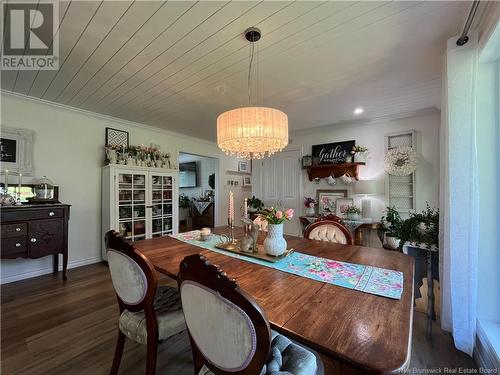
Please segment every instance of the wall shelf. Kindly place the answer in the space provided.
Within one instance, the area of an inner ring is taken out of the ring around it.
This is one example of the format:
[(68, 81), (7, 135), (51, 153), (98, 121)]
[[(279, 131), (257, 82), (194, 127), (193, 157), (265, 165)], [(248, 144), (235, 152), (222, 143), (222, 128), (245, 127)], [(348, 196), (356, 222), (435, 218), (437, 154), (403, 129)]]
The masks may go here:
[(361, 163), (348, 163), (334, 164), (314, 165), (307, 168), (307, 172), (310, 180), (311, 181), (316, 178), (324, 178), (328, 177), (332, 175), (336, 178), (347, 175), (356, 179), (359, 180), (358, 176), (359, 166), (364, 166), (366, 163)]

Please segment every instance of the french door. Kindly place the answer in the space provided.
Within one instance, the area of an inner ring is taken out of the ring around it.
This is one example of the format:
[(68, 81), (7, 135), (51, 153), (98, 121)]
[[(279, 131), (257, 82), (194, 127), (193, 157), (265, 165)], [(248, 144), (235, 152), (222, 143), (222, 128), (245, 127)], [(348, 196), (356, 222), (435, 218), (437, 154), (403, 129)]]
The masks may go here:
[(281, 208), (292, 208), (295, 212), (295, 216), (290, 222), (286, 222), (284, 230), (288, 234), (301, 235), (301, 228), (298, 216), (301, 212), (301, 170), (299, 164), (301, 155), (300, 151), (291, 150), (274, 154), (272, 157), (263, 159), (262, 168), (262, 197), (266, 207), (273, 206), (278, 206)]
[(115, 216), (118, 220), (117, 230), (128, 239), (134, 241), (171, 234), (176, 230), (176, 224), (174, 218), (176, 206), (175, 201), (175, 177), (168, 173), (141, 171), (116, 170), (115, 174), (116, 188), (116, 211)]

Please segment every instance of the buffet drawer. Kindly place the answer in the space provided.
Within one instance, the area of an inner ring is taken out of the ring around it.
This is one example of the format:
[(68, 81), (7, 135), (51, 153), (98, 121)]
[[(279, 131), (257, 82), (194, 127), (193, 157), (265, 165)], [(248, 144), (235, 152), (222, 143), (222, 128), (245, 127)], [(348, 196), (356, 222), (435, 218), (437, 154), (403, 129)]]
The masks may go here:
[(1, 257), (4, 259), (12, 259), (21, 257), (26, 258), (27, 256), (27, 237), (26, 236), (22, 237), (2, 238), (1, 246), (2, 244), (1, 253)]
[(48, 207), (48, 208), (28, 210), (21, 208), (17, 210), (15, 208), (10, 211), (6, 214), (2, 213), (2, 221), (19, 221), (32, 220), (43, 219), (60, 218), (64, 217), (64, 208), (52, 208)]
[(27, 223), (17, 223), (13, 224), (5, 224), (1, 225), (1, 234), (2, 238), (10, 238), (15, 237), (26, 236), (27, 234)]

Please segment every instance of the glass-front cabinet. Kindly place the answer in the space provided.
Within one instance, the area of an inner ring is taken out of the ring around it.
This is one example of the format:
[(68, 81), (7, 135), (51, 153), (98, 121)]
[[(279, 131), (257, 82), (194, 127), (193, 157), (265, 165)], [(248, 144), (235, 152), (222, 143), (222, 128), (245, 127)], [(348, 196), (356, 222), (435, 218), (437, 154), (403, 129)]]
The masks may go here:
[[(176, 180), (178, 175), (177, 171), (164, 170), (155, 168), (133, 167), (118, 165), (103, 166), (103, 183), (102, 202), (103, 224), (102, 237), (109, 229), (114, 229), (131, 241), (135, 241), (177, 233), (177, 193)], [(103, 243), (103, 258), (106, 259), (106, 251)]]

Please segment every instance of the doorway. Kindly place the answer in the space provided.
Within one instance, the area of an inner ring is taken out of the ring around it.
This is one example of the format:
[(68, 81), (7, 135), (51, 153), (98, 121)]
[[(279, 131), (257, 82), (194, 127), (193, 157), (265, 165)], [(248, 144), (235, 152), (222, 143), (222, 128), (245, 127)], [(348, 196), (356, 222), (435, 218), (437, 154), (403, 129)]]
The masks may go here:
[(189, 153), (179, 152), (179, 232), (184, 232), (205, 227), (214, 228), (216, 220), (218, 202), (216, 200), (217, 195), (216, 193), (217, 189), (219, 161), (217, 158), (209, 157)]

